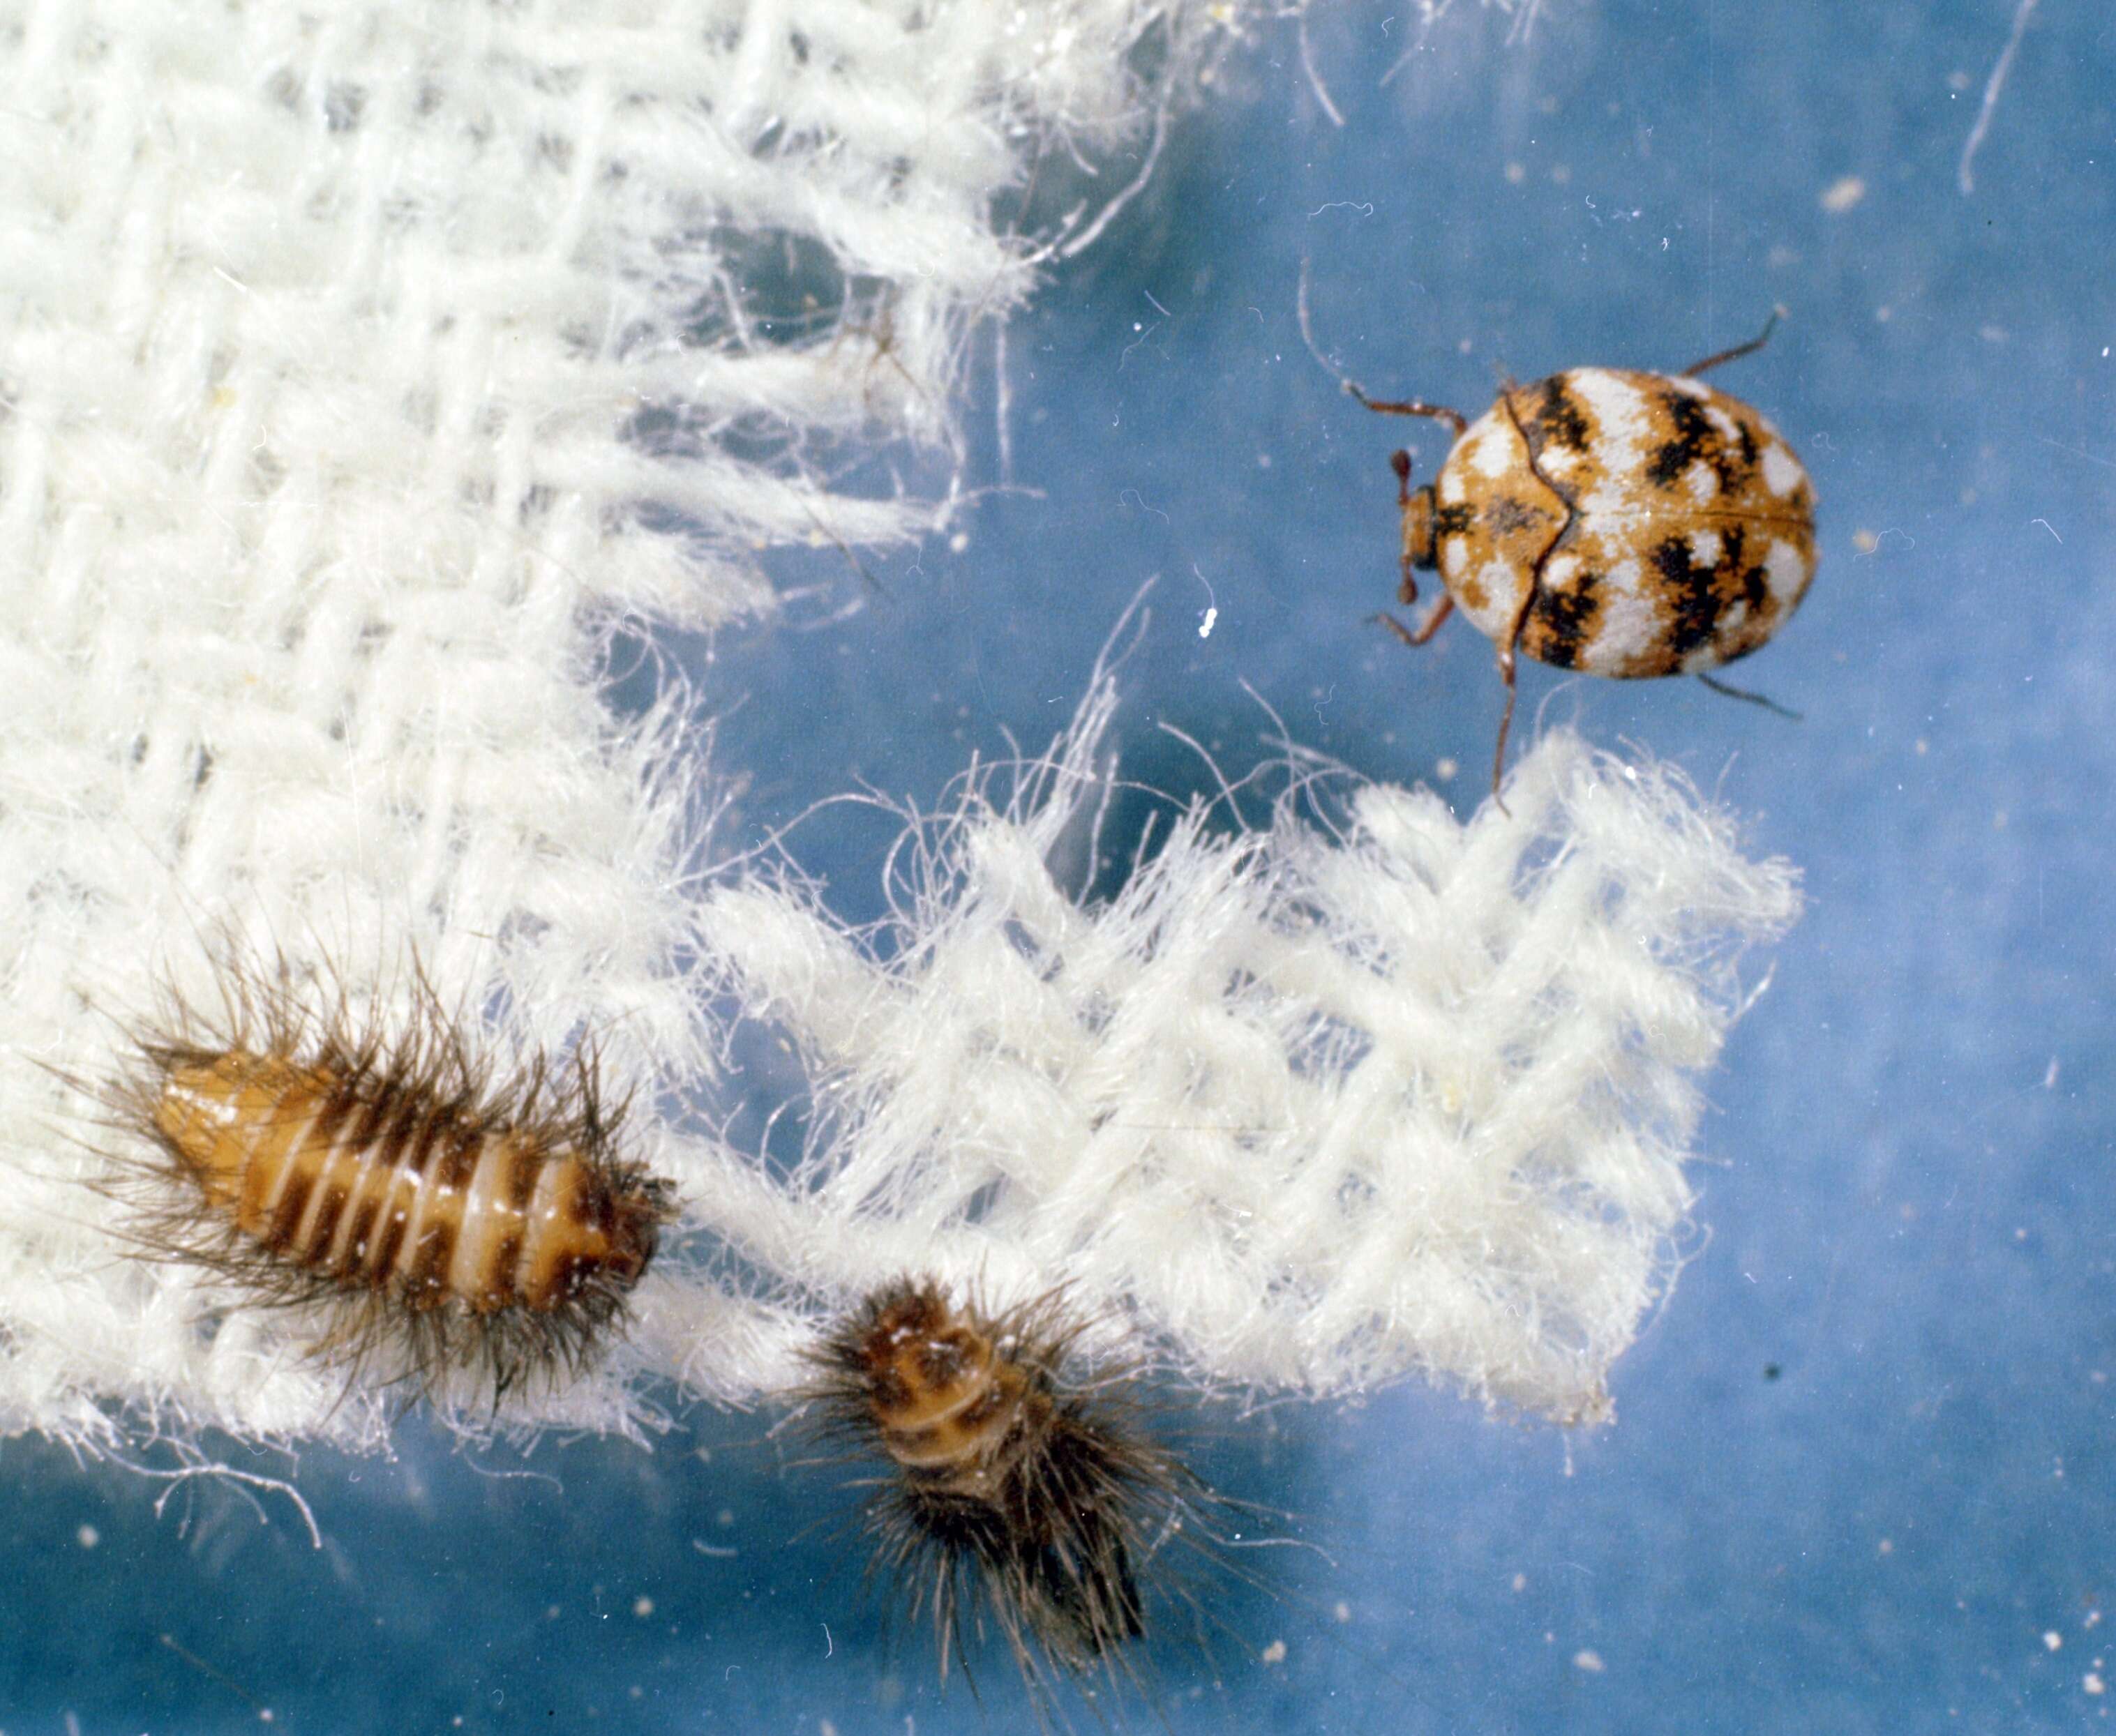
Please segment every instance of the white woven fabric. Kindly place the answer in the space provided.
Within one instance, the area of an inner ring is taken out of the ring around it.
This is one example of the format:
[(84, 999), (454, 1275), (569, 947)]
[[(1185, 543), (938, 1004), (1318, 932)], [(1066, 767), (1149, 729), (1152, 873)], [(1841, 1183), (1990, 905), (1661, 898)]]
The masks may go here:
[[(209, 1343), (195, 1330), (208, 1301), (184, 1273), (127, 1260), (95, 1226), (77, 1102), (39, 1064), (93, 1073), (108, 1063), (116, 1012), (146, 1006), (158, 978), (202, 986), (205, 936), (232, 928), (362, 981), (390, 977), (414, 947), (449, 999), (505, 1008), (500, 1040), (559, 1040), (582, 1020), (614, 1031), (618, 1061), (681, 1080), (705, 1064), (692, 994), (681, 977), (688, 810), (705, 771), (668, 718), (618, 737), (596, 691), (601, 625), (623, 617), (704, 625), (769, 604), (754, 556), (773, 543), (900, 540), (934, 525), (946, 502), (854, 496), (831, 484), (831, 442), (946, 437), (969, 320), (1005, 315), (1032, 286), (1037, 254), (1079, 234), (1118, 188), (1093, 185), (1039, 237), (1010, 237), (997, 201), (1042, 150), (1087, 155), (1150, 126), (1160, 92), (1190, 74), (1187, 7), (1134, 1), (578, 0), (172, 6), (102, 0), (0, 3), (0, 1163), (18, 1178), (0, 1223), (0, 1426), (107, 1439), (113, 1404), (166, 1425), (379, 1440), (379, 1415), (286, 1356), (283, 1322), (235, 1320)], [(609, 1380), (556, 1404), (572, 1420), (621, 1425), (632, 1401)]]
[[(1180, 1373), (1201, 1384), (1343, 1394), (1422, 1371), (1497, 1402), (1577, 1423), (1607, 1415), (1606, 1373), (1672, 1273), (1672, 1237), (1690, 1204), (1682, 1169), (1700, 1108), (1692, 1079), (1714, 1056), (1739, 1001), (1734, 953), (1789, 923), (1799, 902), (1791, 869), (1741, 857), (1732, 827), (1668, 769), (1598, 755), (1566, 733), (1546, 737), (1508, 779), (1505, 801), (1460, 824), (1433, 794), (1301, 775), (1254, 830), (1193, 806), (1106, 908), (1081, 908), (1054, 873), (1109, 785), (1097, 750), (1112, 697), (1106, 685), (1055, 755), (1021, 777), (971, 777), (956, 807), (906, 838), (899, 918), (882, 935), (849, 935), (794, 879), (730, 888), (708, 900), (703, 931), (734, 993), (805, 1058), (817, 1109), (807, 1160), (780, 1183), (747, 1166), (702, 1183), (702, 1215), (754, 1265), (824, 1294), (851, 1294), (905, 1267), (929, 1267), (1014, 1298), (1066, 1283), (1081, 1306), (1168, 1350)], [(1296, 817), (1304, 801), (1342, 812), (1338, 834)], [(789, 1374), (766, 1357), (738, 1376), (763, 1388)]]
[(514, 1412), (520, 1421), (634, 1430), (654, 1417), (642, 1374), (737, 1401), (780, 1390), (816, 1321), (864, 1281), (918, 1265), (1014, 1291), (1067, 1282), (1202, 1382), (1338, 1392), (1422, 1368), (1532, 1410), (1585, 1418), (1666, 1269), (1699, 1069), (1733, 1010), (1724, 947), (1790, 919), (1790, 873), (1741, 859), (1727, 825), (1666, 777), (1551, 741), (1523, 762), (1509, 801), (1462, 830), (1428, 797), (1347, 789), (1341, 838), (1275, 817), (1228, 835), (1190, 815), (1111, 909), (1077, 908), (1048, 865), (1077, 844), (1113, 691), (1102, 684), (1058, 758), (1007, 793), (973, 776), (952, 820), (918, 833), (904, 926), (882, 938), (846, 935), (789, 875), (706, 874), (699, 843), (714, 784), (687, 704), (621, 731), (597, 692), (609, 622), (711, 623), (770, 604), (752, 558), (775, 542), (905, 538), (938, 522), (946, 501), (852, 497), (830, 480), (838, 442), (945, 443), (968, 321), (1019, 303), (1040, 256), (1083, 242), (1121, 188), (1103, 184), (1024, 241), (995, 204), (1040, 151), (1103, 145), (1151, 126), (1222, 8), (1114, 0), (273, 6), (191, 7), (50, 0), (0, 13), (0, 1431), (39, 1428), (94, 1448), (236, 1435), (379, 1444), (389, 1403), (305, 1360), (302, 1321), (239, 1307), (196, 1270), (136, 1258), (94, 1188), (116, 1139), (62, 1077), (101, 1074), (158, 991), (204, 1000), (228, 939), (330, 969), (383, 1020), (402, 1016), (414, 956), (448, 1002), (481, 1010), (500, 1054), (600, 1030), (617, 1077), (681, 1091), (711, 1072), (711, 989), (784, 1026), (822, 1095), (805, 1169), (789, 1178), (647, 1108), (641, 1148), (682, 1186), (689, 1223), (640, 1289), (637, 1330), (598, 1375)]

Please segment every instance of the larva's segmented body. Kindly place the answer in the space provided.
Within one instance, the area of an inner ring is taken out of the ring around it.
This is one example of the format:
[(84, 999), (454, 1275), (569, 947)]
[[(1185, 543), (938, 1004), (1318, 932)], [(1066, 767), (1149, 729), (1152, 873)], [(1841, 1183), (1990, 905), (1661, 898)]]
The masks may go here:
[(944, 1678), (952, 1654), (991, 1622), (1037, 1692), (1049, 1688), (1049, 1665), (1074, 1674), (1116, 1668), (1116, 1651), (1142, 1633), (1145, 1611), (1138, 1574), (1157, 1536), (1174, 1534), (1181, 1514), (1215, 1500), (1171, 1454), (1139, 1436), (1109, 1377), (1083, 1387), (1069, 1370), (1071, 1343), (1081, 1328), (1055, 1294), (1002, 1316), (954, 1300), (936, 1280), (903, 1279), (879, 1288), (830, 1334), (816, 1354), (825, 1373), (815, 1390), (829, 1436), (881, 1451), (894, 1467), (867, 1509), (875, 1573), (901, 1581), (912, 1614), (934, 1621)]
[(549, 1312), (600, 1284), (629, 1289), (653, 1256), (660, 1213), (646, 1190), (619, 1191), (607, 1169), (508, 1128), (484, 1123), (403, 1082), (235, 1051), (172, 1067), (155, 1114), (158, 1130), (190, 1169), (211, 1206), (231, 1214), (242, 1233), (310, 1274), (342, 1285), (391, 1292), (403, 1306), (423, 1310), (453, 1302), (480, 1315), (516, 1307)]
[(150, 1137), (164, 1156), (133, 1237), (155, 1253), (215, 1268), (258, 1302), (308, 1307), (318, 1315), (317, 1355), (435, 1389), (462, 1371), (499, 1396), (529, 1376), (554, 1379), (581, 1368), (623, 1321), (629, 1293), (650, 1264), (672, 1206), (668, 1185), (614, 1155), (620, 1114), (605, 1110), (591, 1050), (555, 1080), (540, 1059), (500, 1079), (472, 1057), (458, 1027), (422, 982), (412, 1025), (397, 1037), (350, 1038), (342, 1011), (312, 1017), (280, 984), (240, 978), (228, 996), (231, 1031), (140, 1040), (140, 1065), (113, 1096), (126, 1120)]

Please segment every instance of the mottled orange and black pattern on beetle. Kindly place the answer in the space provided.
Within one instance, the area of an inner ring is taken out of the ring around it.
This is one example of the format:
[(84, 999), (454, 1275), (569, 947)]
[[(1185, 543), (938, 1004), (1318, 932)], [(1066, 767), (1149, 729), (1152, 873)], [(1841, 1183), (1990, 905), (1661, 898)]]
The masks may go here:
[(1198, 1515), (1217, 1501), (1168, 1452), (1143, 1439), (1120, 1392), (1129, 1371), (1106, 1369), (1092, 1385), (1079, 1382), (1072, 1346), (1081, 1326), (1057, 1293), (998, 1316), (952, 1297), (934, 1279), (902, 1279), (881, 1287), (830, 1333), (816, 1353), (821, 1433), (856, 1450), (881, 1452), (892, 1468), (867, 1509), (874, 1573), (900, 1595), (913, 1617), (933, 1621), (945, 1678), (951, 1658), (988, 1624), (997, 1629), (1034, 1691), (1049, 1687), (1051, 1666), (1076, 1675), (1099, 1668), (1129, 1674), (1117, 1650), (1142, 1633), (1145, 1610), (1138, 1573), (1157, 1541), (1178, 1534), (1194, 1551), (1210, 1542)]
[(497, 1398), (529, 1376), (551, 1380), (580, 1370), (623, 1323), (628, 1294), (651, 1261), (672, 1206), (669, 1186), (615, 1155), (622, 1109), (605, 1106), (591, 1047), (556, 1071), (539, 1058), (501, 1071), (476, 1058), (461, 1026), (421, 981), (412, 1018), (394, 1033), (356, 1035), (342, 1008), (307, 1006), (282, 974), (232, 973), (222, 985), (229, 1015), (210, 1031), (183, 1008), (138, 1039), (138, 1063), (110, 1098), (163, 1156), (120, 1190), (140, 1208), (126, 1229), (132, 1240), (159, 1256), (196, 1261), (230, 1278), (247, 1301), (307, 1308), (315, 1316), (310, 1348), (327, 1363), (436, 1391), (464, 1372)]
[(1584, 367), (1506, 389), (1457, 439), (1434, 480), (1405, 498), (1404, 554), (1412, 566), (1438, 569), (1456, 606), (1497, 643), (1549, 664), (1622, 679), (1705, 672), (1749, 654), (1766, 641), (1800, 604), (1815, 571), (1814, 494), (1804, 469), (1777, 430), (1752, 407), (1690, 377)]

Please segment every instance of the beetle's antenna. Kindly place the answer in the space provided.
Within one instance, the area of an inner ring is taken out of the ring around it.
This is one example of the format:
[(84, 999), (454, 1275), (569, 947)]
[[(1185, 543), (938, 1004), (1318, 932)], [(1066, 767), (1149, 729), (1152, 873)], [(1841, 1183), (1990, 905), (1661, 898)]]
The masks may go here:
[(1697, 678), (1710, 690), (1724, 696), (1758, 705), (1784, 719), (1796, 722), (1803, 721), (1802, 714), (1772, 700), (1762, 693), (1735, 687), (1701, 671)]
[(1717, 352), (1681, 371), (1684, 377), (1695, 377), (1723, 364), (1751, 354), (1764, 347), (1786, 310), (1782, 305), (1774, 306), (1761, 332), (1754, 338), (1737, 346)]
[(1381, 401), (1370, 398), (1351, 380), (1343, 382), (1347, 393), (1370, 411), (1383, 413), (1424, 416), (1446, 423), (1458, 439), (1466, 430), (1469, 420), (1460, 412), (1450, 407), (1414, 400)]
[(1341, 372), (1318, 346), (1313, 336), (1308, 295), (1310, 260), (1303, 255), (1296, 301), (1299, 325), (1304, 344), (1318, 365), (1336, 379), (1342, 390), (1367, 408), (1378, 412), (1428, 417), (1446, 423), (1457, 439), (1466, 430), (1469, 420), (1453, 409), (1416, 400), (1381, 401), (1372, 398), (1359, 383)]
[(1994, 108), (2038, 0), (2019, 0), (2009, 35), (1987, 79), (1979, 111), (1957, 165), (1957, 186), (1965, 197), (1974, 193), (1973, 161), (1988, 131)]
[(1304, 344), (1312, 357), (1348, 392), (1355, 392), (1354, 385), (1322, 351), (1313, 336), (1309, 296), (1311, 260), (1304, 253), (1301, 259), (1296, 296), (1296, 309), (1299, 328)]

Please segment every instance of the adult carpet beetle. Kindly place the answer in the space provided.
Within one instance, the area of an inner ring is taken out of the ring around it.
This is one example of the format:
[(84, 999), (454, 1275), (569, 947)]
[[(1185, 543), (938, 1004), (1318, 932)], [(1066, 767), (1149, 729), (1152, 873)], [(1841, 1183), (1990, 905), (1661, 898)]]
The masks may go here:
[(1677, 375), (1597, 367), (1571, 369), (1526, 384), (1504, 383), (1493, 406), (1473, 423), (1455, 410), (1414, 400), (1377, 401), (1348, 380), (1345, 389), (1375, 412), (1430, 417), (1449, 425), (1456, 438), (1433, 481), (1413, 489), (1409, 452), (1393, 454), (1401, 518), (1401, 603), (1418, 601), (1414, 569), (1438, 570), (1446, 591), (1415, 627), (1381, 617), (1409, 645), (1424, 645), (1456, 608), (1495, 642), (1506, 697), (1493, 770), (1496, 795), (1514, 705), (1516, 653), (1558, 667), (1622, 679), (1696, 673), (1719, 691), (1756, 700), (1705, 673), (1757, 650), (1797, 608), (1815, 569), (1812, 489), (1803, 466), (1770, 422), (1747, 404), (1701, 383), (1697, 375), (1763, 347), (1779, 317), (1775, 311), (1756, 338), (1700, 361)]

